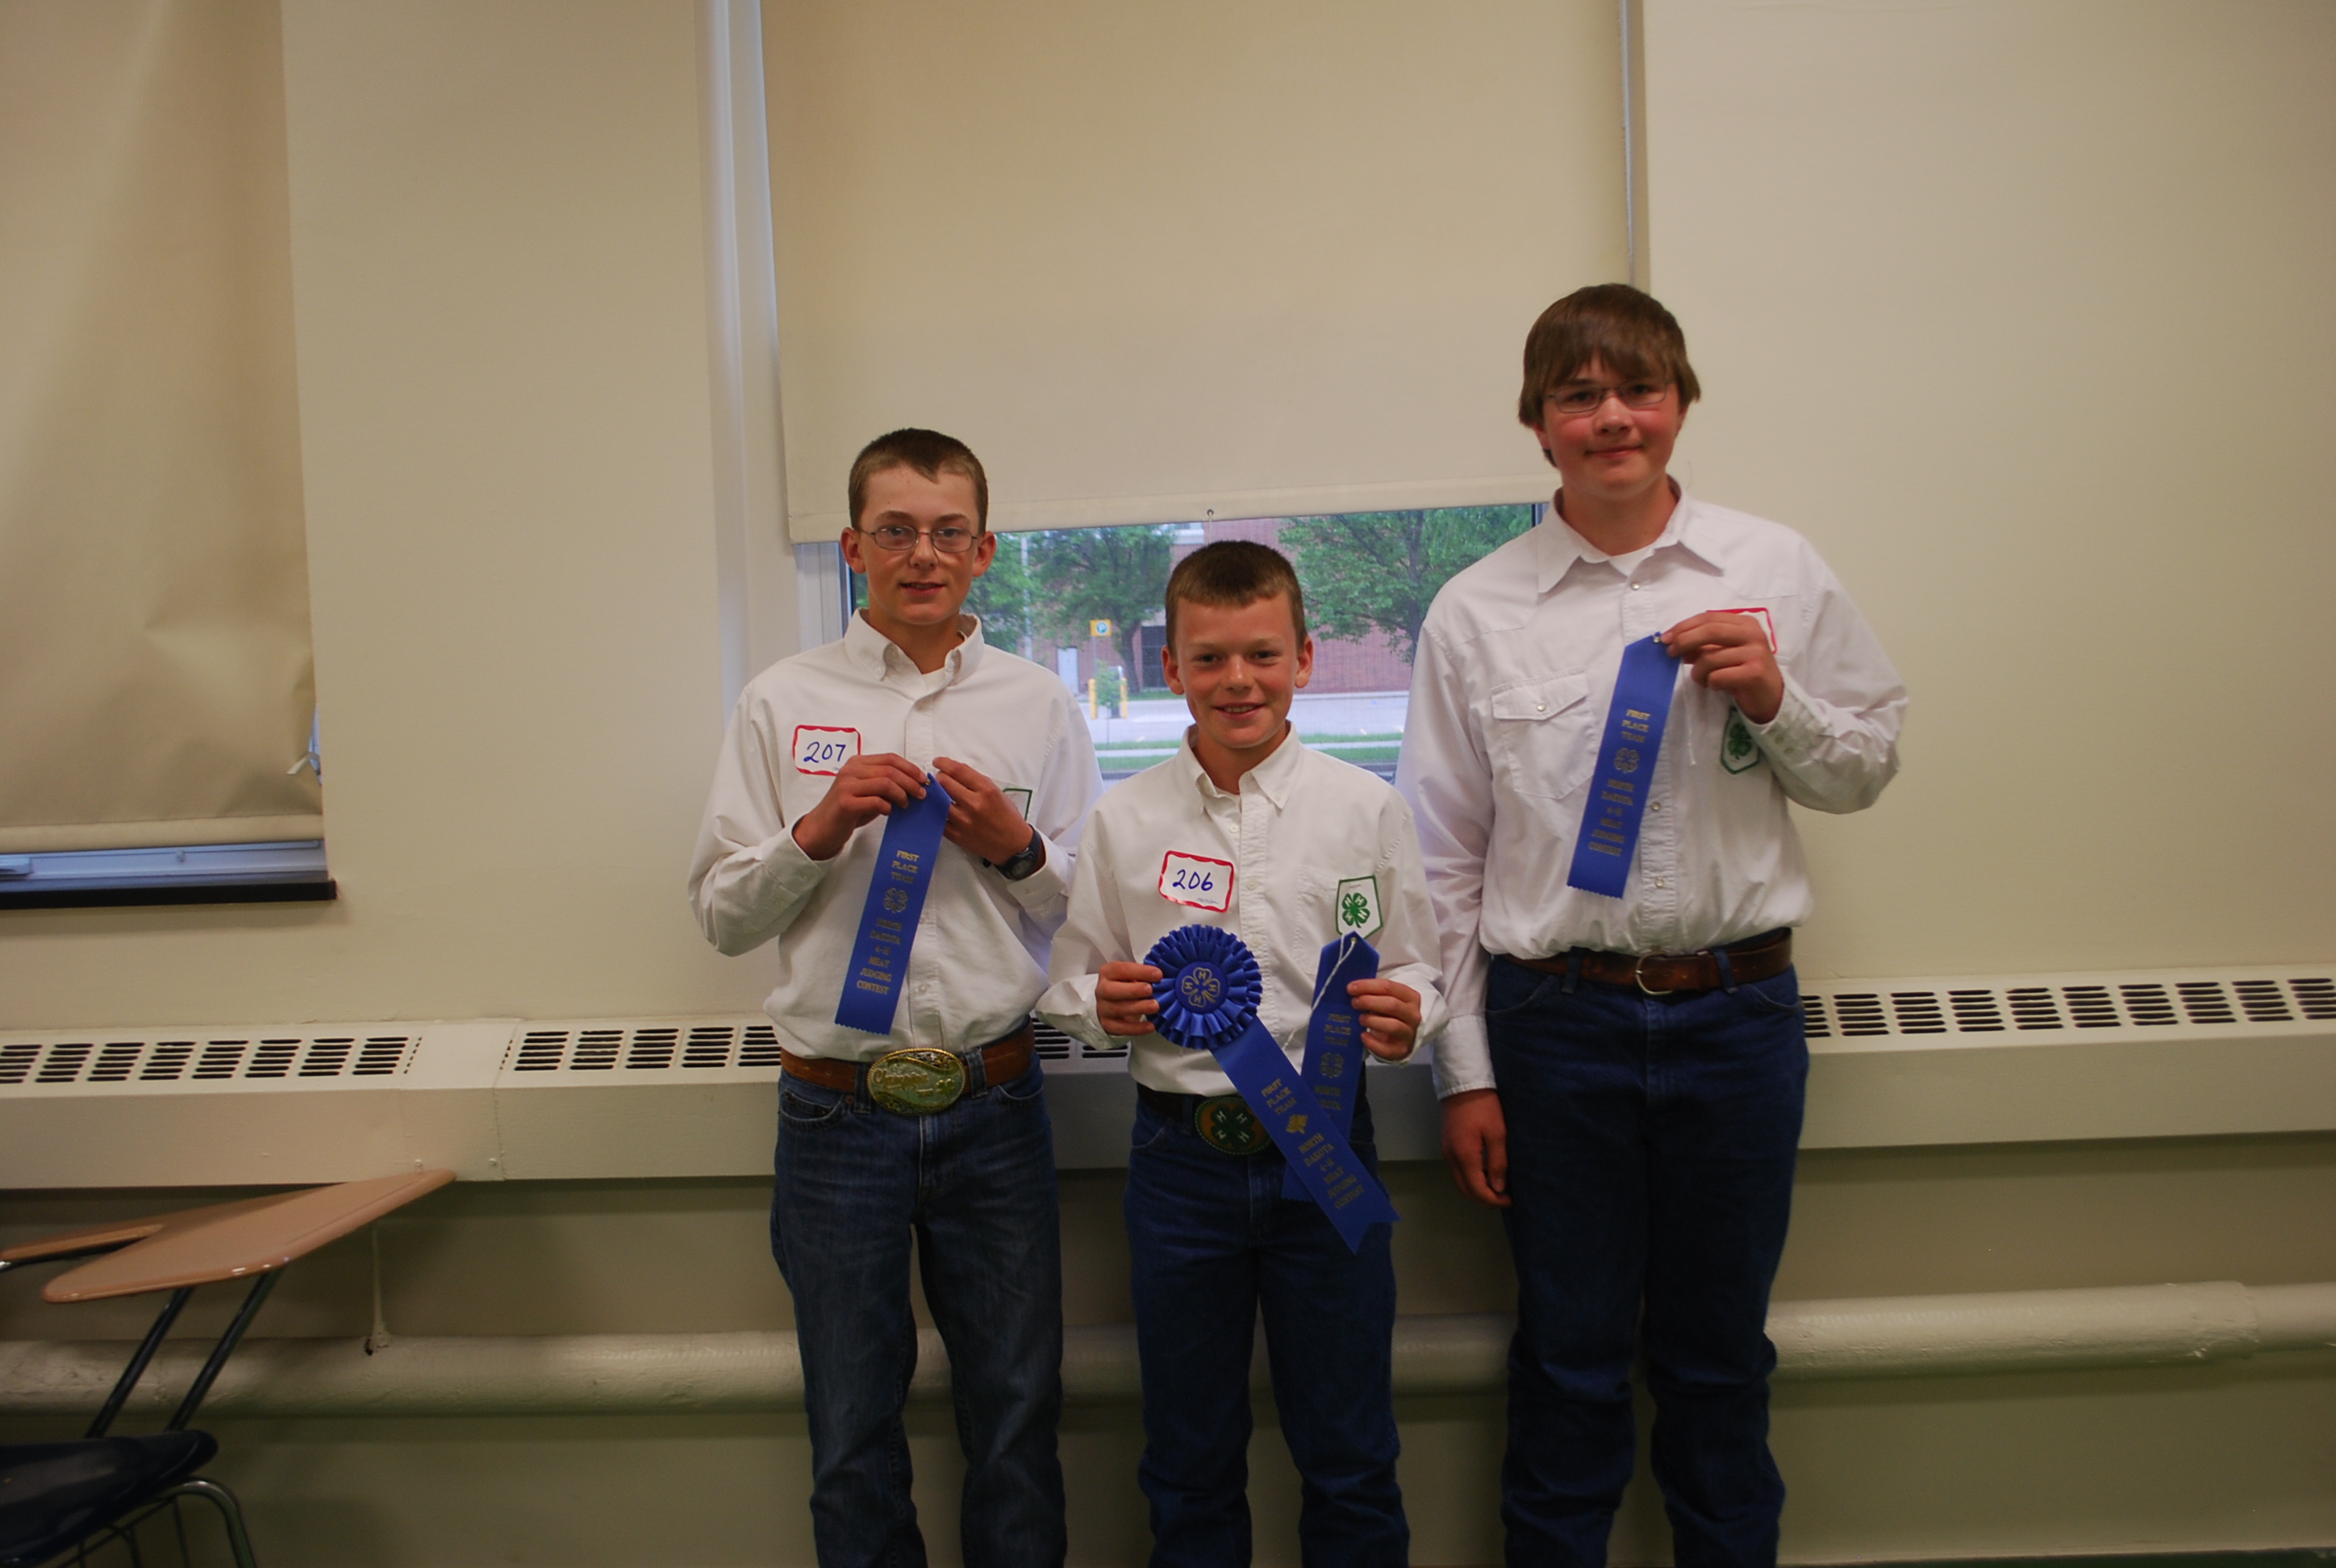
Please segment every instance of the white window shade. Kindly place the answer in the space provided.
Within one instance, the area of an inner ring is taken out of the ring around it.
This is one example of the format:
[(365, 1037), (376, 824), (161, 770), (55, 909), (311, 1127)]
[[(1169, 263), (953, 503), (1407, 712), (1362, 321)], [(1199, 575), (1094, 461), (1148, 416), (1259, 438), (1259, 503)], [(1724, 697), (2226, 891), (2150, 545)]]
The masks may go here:
[(1461, 5), (1335, 3), (1098, 5), (1090, 0), (764, 0), (789, 530), (796, 542), (832, 541), (845, 524), (845, 472), (861, 443), (904, 424), (948, 430), (979, 452), (991, 476), (993, 527), (1026, 529), (1541, 500), (1552, 480), (1514, 412), (1523, 337), (1538, 310), (1574, 287), (1626, 274), (1619, 16), (1612, 0), (1490, 0)]
[(313, 699), (293, 362), (281, 56), (274, 0), (164, 0), (92, 5), (81, 0), (16, 0), (0, 15), (0, 853), (320, 837), (320, 791), (312, 772), (287, 773), (308, 750)]

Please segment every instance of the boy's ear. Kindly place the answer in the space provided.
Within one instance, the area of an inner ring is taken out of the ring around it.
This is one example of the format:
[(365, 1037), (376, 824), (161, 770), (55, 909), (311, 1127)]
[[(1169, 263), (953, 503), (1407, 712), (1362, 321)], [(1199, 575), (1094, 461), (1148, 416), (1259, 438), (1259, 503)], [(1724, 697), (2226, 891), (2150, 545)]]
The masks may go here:
[(1309, 684), (1315, 649), (1314, 640), (1309, 633), (1302, 640), (1298, 654), (1293, 686), (1301, 689)]
[(998, 544), (998, 537), (984, 528), (977, 536), (971, 553), (972, 557), (970, 577), (977, 578), (984, 575), (993, 562)]
[(1185, 693), (1173, 645), (1163, 641), (1161, 656), (1163, 678), (1173, 694), (1182, 697)]

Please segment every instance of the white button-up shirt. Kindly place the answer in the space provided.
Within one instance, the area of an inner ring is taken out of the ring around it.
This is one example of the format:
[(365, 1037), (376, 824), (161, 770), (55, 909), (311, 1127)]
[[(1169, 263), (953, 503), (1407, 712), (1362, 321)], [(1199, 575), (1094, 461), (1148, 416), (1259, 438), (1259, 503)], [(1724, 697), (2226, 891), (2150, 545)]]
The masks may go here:
[[(1101, 784), (1088, 728), (1058, 676), (983, 641), (976, 618), (963, 618), (964, 639), (938, 671), (924, 673), (895, 645), (855, 614), (842, 639), (774, 664), (744, 689), (727, 729), (688, 881), (692, 903), (707, 938), (725, 954), (741, 954), (775, 939), (779, 978), (764, 1006), (783, 1043), (801, 1056), (865, 1061), (912, 1044), (964, 1052), (1018, 1029), (1044, 986), (1048, 941), (1064, 917), (1075, 849)], [(928, 768), (937, 755), (969, 764), (1004, 788), (1046, 840), (1046, 862), (1026, 880), (1011, 883), (954, 843), (941, 846), (889, 1038), (842, 1027), (833, 1021), (887, 820), (881, 816), (860, 828), (832, 860), (813, 861), (794, 840), (790, 826), (822, 799), (843, 759), (890, 751)]]
[[(1177, 755), (1120, 784), (1096, 806), (1081, 849), (1067, 918), (1053, 944), (1052, 984), (1037, 1004), (1041, 1017), (1102, 1049), (1130, 1043), (1130, 1071), (1138, 1082), (1164, 1092), (1221, 1096), (1235, 1091), (1210, 1051), (1178, 1047), (1154, 1033), (1126, 1039), (1104, 1033), (1095, 1012), (1096, 973), (1105, 961), (1140, 961), (1160, 938), (1183, 926), (1203, 923), (1233, 931), (1257, 958), (1263, 981), (1260, 1017), (1293, 1063), (1300, 1063), (1321, 950), (1351, 928), (1380, 953), (1380, 977), (1409, 986), (1421, 995), (1423, 1044), (1444, 1027), (1435, 928), (1411, 814), (1397, 793), (1368, 772), (1307, 748), (1292, 734), (1241, 778), (1237, 794), (1218, 789), (1192, 754), (1189, 735)], [(1176, 885), (1197, 871), (1207, 890)]]
[[(1696, 951), (1802, 921), (1813, 907), (1802, 852), (1786, 803), (1838, 813), (1869, 806), (1895, 772), (1905, 693), (1898, 676), (1839, 582), (1807, 541), (1783, 525), (1681, 496), (1657, 543), (1618, 562), (1592, 547), (1555, 514), (1452, 579), (1435, 600), (1419, 640), (1397, 783), (1416, 814), (1438, 923), (1453, 1021), (1436, 1049), (1441, 1095), (1494, 1086), (1483, 1018), (1487, 952), (1539, 959), (1576, 947), (1632, 954)], [(1757, 609), (1770, 625), (1786, 688), (1779, 713), (1765, 726), (1744, 720), (1729, 699), (1679, 673), (1623, 897), (1609, 898), (1566, 885), (1624, 646), (1703, 611)]]

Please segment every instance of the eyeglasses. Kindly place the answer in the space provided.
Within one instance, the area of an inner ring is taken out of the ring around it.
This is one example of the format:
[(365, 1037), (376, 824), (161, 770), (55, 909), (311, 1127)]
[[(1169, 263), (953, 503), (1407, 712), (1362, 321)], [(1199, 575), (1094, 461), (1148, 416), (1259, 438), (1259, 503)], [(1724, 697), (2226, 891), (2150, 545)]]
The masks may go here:
[(870, 529), (857, 529), (879, 549), (888, 553), (903, 553), (913, 550), (920, 537), (930, 540), (935, 551), (944, 554), (963, 554), (970, 550), (977, 536), (976, 531), (954, 524), (944, 524), (930, 530), (921, 530), (905, 524), (887, 523)]
[(1570, 383), (1546, 394), (1544, 403), (1553, 405), (1562, 415), (1574, 416), (1593, 414), (1601, 410), (1609, 397), (1619, 397), (1626, 406), (1641, 410), (1660, 405), (1670, 392), (1670, 384), (1638, 381), (1613, 386), (1584, 382)]

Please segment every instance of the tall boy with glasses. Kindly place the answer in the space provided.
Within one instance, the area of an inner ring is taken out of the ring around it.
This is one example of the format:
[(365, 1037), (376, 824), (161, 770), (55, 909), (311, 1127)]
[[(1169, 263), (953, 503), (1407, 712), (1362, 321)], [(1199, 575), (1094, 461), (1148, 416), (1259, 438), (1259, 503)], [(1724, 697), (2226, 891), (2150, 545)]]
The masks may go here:
[[(911, 1244), (949, 1358), (966, 1466), (959, 1525), (968, 1568), (1026, 1568), (1064, 1561), (1063, 1486), (1056, 1452), (1061, 1329), (1058, 1222), (1051, 1135), (1028, 1019), (1066, 903), (1074, 848), (1101, 785), (1088, 729), (1057, 676), (986, 642), (962, 602), (994, 555), (982, 465), (960, 442), (910, 428), (870, 443), (850, 472), (845, 561), (867, 579), (867, 601), (841, 640), (780, 662), (748, 684), (731, 719), (689, 879), (692, 901), (708, 940), (731, 955), (775, 940), (777, 983), (764, 1004), (784, 1047), (771, 1240), (794, 1301), (813, 1447), (814, 1539), (822, 1566), (922, 1562), (901, 1410), (917, 1352), (909, 1294)], [(882, 841), (887, 818), (926, 797), (928, 769), (949, 795), (947, 821), (905, 956), (868, 950), (861, 923), (903, 909)], [(889, 1035), (839, 1023), (846, 986), (872, 959), (894, 971)]]
[(1519, 414), (1562, 479), (1547, 521), (1454, 578), (1436, 599), (1419, 640), (1398, 782), (1418, 820), (1454, 1014), (1436, 1061), (1447, 1162), (1465, 1193), (1503, 1210), (1521, 1289), (1502, 1491), (1510, 1563), (1598, 1564), (1633, 1460), (1630, 1362), (1642, 1349), (1657, 1411), (1651, 1454), (1682, 1568), (1775, 1563), (1784, 1487), (1767, 1449), (1767, 1295), (1785, 1241), (1807, 1060), (1789, 932), (1812, 903), (1787, 802), (1837, 813), (1869, 806), (1894, 774), (1903, 687), (1842, 587), (1807, 542), (1783, 526), (1691, 498), (1667, 473), (1674, 441), (1698, 388), (1675, 318), (1640, 290), (1611, 284), (1582, 289), (1549, 307), (1528, 336)]

